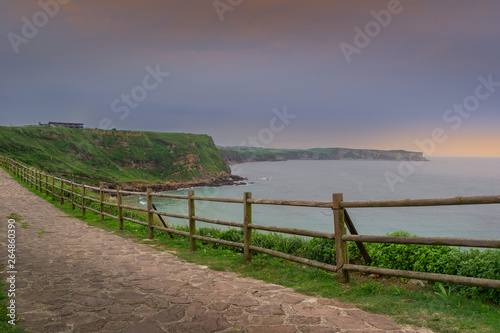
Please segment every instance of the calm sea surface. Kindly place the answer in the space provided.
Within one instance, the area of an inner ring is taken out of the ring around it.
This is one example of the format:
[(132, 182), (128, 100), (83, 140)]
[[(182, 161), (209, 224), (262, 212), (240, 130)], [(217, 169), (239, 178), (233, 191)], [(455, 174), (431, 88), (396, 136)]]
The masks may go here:
[[(423, 163), (415, 167), (415, 171), (391, 189), (385, 177), (386, 172), (397, 174), (401, 162), (385, 161), (294, 161), (249, 163), (233, 166), (233, 172), (249, 179), (251, 184), (243, 186), (228, 186), (216, 188), (194, 188), (195, 195), (234, 198), (242, 198), (244, 192), (252, 192), (253, 198), (310, 200), (327, 201), (332, 200), (332, 193), (344, 193), (344, 201), (448, 197), (500, 194), (500, 158), (433, 158), (430, 162)], [(490, 205), (396, 208), (364, 208), (347, 210), (360, 234), (384, 235), (390, 232), (405, 230), (421, 236), (481, 238), (500, 239), (500, 204)], [(302, 229), (333, 232), (333, 218), (331, 209), (253, 205), (253, 223), (281, 226)], [(217, 219), (242, 222), (243, 208), (241, 204), (214, 203), (196, 201), (196, 215)], [(182, 214), (187, 214), (187, 200), (155, 198), (154, 202), (159, 210)], [(138, 205), (145, 205), (145, 197), (128, 197), (127, 202)], [(170, 224), (187, 224), (184, 220), (167, 218)], [(188, 190), (180, 190), (174, 193), (185, 194)], [(207, 224), (198, 222), (199, 227)]]

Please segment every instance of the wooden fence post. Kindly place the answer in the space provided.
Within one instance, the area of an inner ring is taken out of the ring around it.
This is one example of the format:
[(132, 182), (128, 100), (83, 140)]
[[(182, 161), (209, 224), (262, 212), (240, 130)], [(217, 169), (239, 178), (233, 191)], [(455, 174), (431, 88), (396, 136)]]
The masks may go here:
[(75, 204), (74, 187), (74, 182), (72, 179), (71, 184), (71, 206), (72, 210), (75, 210)]
[(32, 169), (30, 169), (30, 188), (33, 188), (33, 181), (34, 175), (33, 177), (34, 170)]
[(40, 171), (37, 170), (36, 173), (36, 185), (37, 183), (36, 187), (39, 192), (41, 192), (41, 180)]
[(99, 196), (100, 204), (100, 220), (102, 221), (104, 220), (103, 209), (104, 211), (104, 206), (103, 202), (104, 198), (103, 186), (104, 185), (100, 184), (100, 198)]
[(340, 204), (343, 200), (343, 193), (333, 194), (333, 208), (335, 236), (336, 257), (337, 275), (338, 280), (342, 283), (345, 283), (349, 281), (349, 272), (343, 268), (344, 264), (348, 264), (349, 263), (347, 242), (342, 240), (342, 236), (346, 233), (346, 229), (344, 211), (340, 206)]
[(62, 178), (61, 177), (60, 186), (60, 197), (61, 201), (60, 202), (62, 206), (64, 203), (64, 182)]
[(52, 199), (54, 202), (55, 198), (55, 176), (52, 176), (52, 192), (51, 190), (52, 194)]
[(154, 218), (153, 213), (150, 211), (153, 209), (152, 204), (152, 199), (151, 192), (152, 192), (151, 188), (147, 188), (147, 213), (148, 229), (149, 239), (153, 239), (154, 237), (154, 230), (153, 226)]
[(48, 186), (48, 174), (44, 174), (44, 178), (45, 190), (45, 194), (47, 197), (49, 193)]
[(194, 218), (195, 214), (195, 202), (192, 198), (193, 195), (194, 197), (194, 191), (190, 190), (192, 191), (188, 191), (188, 209), (189, 223), (190, 245), (190, 250), (192, 251), (196, 251), (196, 240), (192, 237), (195, 235), (196, 231), (196, 222)]
[(123, 212), (121, 206), (122, 196), (121, 191), (120, 193), (121, 188), (118, 184), (117, 187), (117, 204), (118, 216), (119, 226), (119, 230), (123, 230), (124, 229), (123, 218)]
[(249, 248), (252, 242), (252, 229), (248, 227), (252, 222), (252, 209), (251, 204), (247, 200), (252, 198), (252, 194), (249, 192), (244, 192), (244, 231), (244, 257), (246, 261), (250, 263), (252, 259), (252, 255)]
[(86, 215), (85, 204), (85, 185), (82, 181), (81, 194), (81, 207), (82, 215)]

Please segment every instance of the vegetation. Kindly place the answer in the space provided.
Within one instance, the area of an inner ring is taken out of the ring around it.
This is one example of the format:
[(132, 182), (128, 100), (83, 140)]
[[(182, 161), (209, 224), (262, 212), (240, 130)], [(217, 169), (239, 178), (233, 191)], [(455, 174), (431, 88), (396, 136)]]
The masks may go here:
[(18, 162), (38, 168), (46, 172), (78, 181), (84, 180), (88, 183), (97, 183), (101, 181), (109, 183), (135, 182), (152, 183), (164, 183), (169, 180), (178, 181), (187, 181), (197, 177), (214, 176), (229, 170), (219, 153), (211, 137), (207, 135), (200, 135), (176, 133), (141, 132), (108, 130), (72, 129), (60, 127), (0, 127), (0, 154), (7, 157), (15, 158)]
[[(443, 246), (407, 245), (400, 244), (364, 243), (372, 259), (372, 266), (394, 269), (456, 275), (490, 279), (500, 279), (500, 250), (494, 250), (490, 249), (482, 251), (476, 249), (464, 250)], [(295, 236), (291, 237), (280, 234), (254, 232), (252, 241), (253, 245), (314, 260), (321, 262), (335, 265), (335, 241), (317, 238), (311, 239), (306, 239)], [(452, 288), (457, 293), (467, 297), (490, 301), (500, 304), (500, 290), (456, 285), (444, 284), (448, 288)], [(201, 228), (197, 230), (200, 235), (239, 243), (243, 243), (243, 229), (231, 229), (223, 231), (213, 228)], [(364, 263), (361, 254), (354, 242), (349, 242), (349, 255), (351, 262)], [(213, 244), (213, 248), (222, 248), (241, 253), (241, 249)], [(389, 234), (389, 236), (412, 236), (408, 232), (401, 231)]]
[[(240, 250), (217, 244), (197, 242), (198, 252), (189, 252), (189, 239), (176, 236), (173, 240), (166, 233), (156, 232), (154, 241), (145, 241), (148, 237), (147, 227), (125, 221), (123, 231), (118, 231), (118, 221), (106, 217), (101, 223), (99, 215), (88, 211), (85, 216), (81, 216), (81, 210), (71, 210), (70, 202), (60, 206), (59, 199), (54, 205), (90, 224), (161, 250), (169, 251), (188, 261), (206, 265), (215, 270), (229, 270), (244, 275), (292, 288), (304, 294), (332, 298), (351, 303), (367, 311), (392, 316), (398, 323), (427, 327), (436, 332), (500, 332), (500, 310), (498, 304), (498, 291), (443, 284), (433, 284), (423, 287), (413, 286), (407, 279), (383, 277), (361, 274), (352, 274), (351, 282), (347, 284), (339, 284), (334, 275), (324, 271), (262, 254), (255, 253), (251, 264), (246, 263)], [(415, 269), (415, 267), (424, 267), (431, 272), (435, 269), (442, 273), (462, 272), (480, 277), (498, 278), (499, 255), (497, 250), (478, 251), (474, 250), (465, 251), (437, 246), (402, 245), (392, 244), (365, 244), (374, 260), (373, 264), (381, 267)], [(306, 239), (298, 237), (287, 237), (280, 234), (255, 232), (252, 237), (254, 245), (292, 254), (328, 263), (335, 263), (335, 247), (333, 241), (321, 239)], [(214, 228), (199, 228), (196, 233), (204, 236), (223, 239), (235, 242), (242, 242), (243, 236), (240, 229), (221, 230)], [(464, 260), (478, 261), (478, 267), (487, 267), (487, 269), (465, 270)], [(124, 215), (145, 221), (145, 213), (124, 210)], [(362, 260), (356, 247), (350, 242), (350, 257), (355, 261)], [(33, 191), (48, 200), (52, 197)], [(89, 192), (87, 196), (98, 197), (95, 193)], [(404, 231), (392, 235), (408, 235)], [(89, 202), (94, 208), (98, 208), (97, 203)], [(111, 213), (115, 214), (114, 207), (109, 207)], [(388, 308), (387, 304), (398, 304)], [(113, 201), (113, 197), (106, 200)]]

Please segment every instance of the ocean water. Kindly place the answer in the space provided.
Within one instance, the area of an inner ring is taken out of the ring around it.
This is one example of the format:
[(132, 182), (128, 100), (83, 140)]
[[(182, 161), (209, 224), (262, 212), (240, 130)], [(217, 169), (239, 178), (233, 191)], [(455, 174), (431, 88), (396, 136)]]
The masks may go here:
[[(500, 194), (500, 158), (433, 158), (428, 162), (421, 163), (398, 180), (404, 180), (390, 186), (386, 178), (387, 172), (397, 175), (402, 162), (390, 161), (292, 161), (247, 163), (233, 166), (233, 172), (247, 178), (251, 184), (240, 186), (227, 186), (215, 188), (195, 188), (195, 195), (234, 198), (242, 198), (244, 192), (251, 192), (254, 198), (330, 201), (333, 193), (343, 193), (345, 201), (448, 197)], [(370, 235), (382, 235), (401, 230), (422, 236), (500, 239), (500, 204), (488, 205), (394, 208), (369, 208), (347, 209), (359, 233)], [(252, 205), (254, 223), (310, 230), (333, 232), (333, 218), (331, 209), (257, 205)], [(218, 203), (196, 201), (196, 215), (217, 219), (243, 222), (243, 208), (241, 204)], [(154, 202), (159, 210), (187, 215), (187, 200), (155, 198)], [(137, 205), (145, 205), (145, 198), (129, 197), (125, 201)], [(187, 224), (185, 220), (167, 218), (170, 224), (177, 225)], [(173, 193), (184, 194), (188, 190), (180, 190)], [(197, 221), (198, 226), (208, 225)]]

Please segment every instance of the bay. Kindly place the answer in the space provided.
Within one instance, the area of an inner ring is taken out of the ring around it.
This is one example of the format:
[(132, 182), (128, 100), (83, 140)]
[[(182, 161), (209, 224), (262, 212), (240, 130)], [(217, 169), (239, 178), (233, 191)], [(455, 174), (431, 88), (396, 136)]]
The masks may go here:
[[(194, 195), (231, 198), (242, 198), (244, 192), (251, 192), (253, 198), (331, 201), (333, 193), (343, 193), (345, 201), (448, 197), (500, 194), (500, 158), (434, 158), (430, 161), (414, 165), (407, 162), (338, 160), (334, 161), (293, 161), (248, 163), (232, 166), (233, 172), (248, 179), (251, 184), (240, 186), (228, 186), (213, 188), (196, 188)], [(394, 208), (370, 208), (348, 209), (349, 214), (360, 234), (381, 235), (401, 230), (422, 236), (500, 239), (500, 204), (488, 205)], [(333, 232), (333, 218), (331, 209), (252, 205), (254, 223), (310, 230)], [(243, 222), (243, 208), (241, 204), (218, 203), (202, 201), (196, 201), (196, 215), (216, 219)], [(154, 202), (159, 210), (180, 214), (187, 214), (187, 200), (155, 198)], [(134, 196), (125, 199), (127, 203), (145, 206), (145, 198)], [(186, 220), (166, 218), (172, 225), (186, 225)], [(400, 180), (391, 186), (387, 178)], [(187, 190), (179, 190), (172, 193), (187, 194)], [(199, 222), (197, 226), (214, 226)]]

